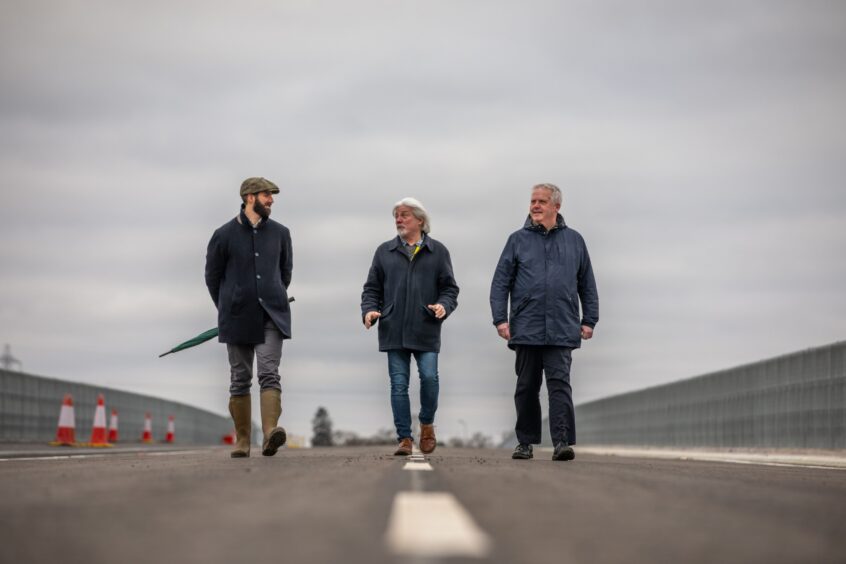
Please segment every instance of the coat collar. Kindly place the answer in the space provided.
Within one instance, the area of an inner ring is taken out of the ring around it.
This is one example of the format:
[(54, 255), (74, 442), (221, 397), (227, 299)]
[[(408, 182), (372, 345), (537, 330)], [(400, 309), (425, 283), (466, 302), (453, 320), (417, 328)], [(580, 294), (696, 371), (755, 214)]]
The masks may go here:
[[(531, 217), (531, 215), (528, 215), (523, 227), (531, 231), (543, 233), (548, 231), (543, 227), (545, 226), (533, 224)], [(566, 224), (562, 215), (563, 214), (558, 213), (556, 219), (556, 224), (549, 232), (565, 228)]]
[[(236, 218), (239, 224), (243, 225), (246, 228), (252, 229), (253, 227), (249, 219), (245, 213), (245, 206), (246, 205), (242, 204), (239, 214)], [(254, 228), (259, 229), (263, 228), (266, 224), (270, 218), (261, 218), (259, 224)]]
[[(405, 243), (398, 234), (393, 240), (392, 244), (389, 250), (393, 251), (401, 248)], [(429, 251), (432, 251), (432, 249), (430, 241), (430, 237), (424, 233), (423, 238), (421, 244), (421, 248), (428, 248)]]

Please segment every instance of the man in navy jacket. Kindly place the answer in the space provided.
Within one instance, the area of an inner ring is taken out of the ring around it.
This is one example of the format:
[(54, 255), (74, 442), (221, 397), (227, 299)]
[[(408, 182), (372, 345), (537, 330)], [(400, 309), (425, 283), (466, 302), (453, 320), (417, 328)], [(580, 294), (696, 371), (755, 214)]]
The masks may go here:
[(438, 400), (439, 386), (437, 364), (441, 341), (440, 336), (442, 323), (456, 308), (459, 288), (455, 281), (449, 252), (445, 246), (429, 236), (429, 217), (423, 205), (414, 198), (406, 198), (396, 203), (393, 210), (398, 236), (377, 247), (362, 293), (361, 316), (367, 330), (378, 320), (379, 351), (387, 352), (391, 387), (391, 404), (399, 444), (395, 455), (411, 455), (413, 443), (408, 389), (410, 377), (410, 357), (415, 356), (421, 384), (420, 437), (419, 446), (422, 453), (431, 453), (436, 447), (434, 420)]
[(283, 340), (291, 338), (291, 318), (287, 291), (292, 275), (292, 244), (288, 227), (269, 219), (274, 194), (279, 193), (279, 187), (264, 178), (247, 178), (241, 185), (242, 206), (239, 215), (216, 230), (212, 236), (207, 249), (205, 276), (207, 286), (218, 312), (219, 341), (227, 344), (231, 373), (229, 410), (235, 426), (237, 441), (231, 457), (248, 457), (250, 452), (251, 424), (251, 401), (250, 392), (254, 356), (257, 361), (262, 426), (264, 435), (262, 454), (271, 457), (286, 441), (286, 431), (277, 425), (281, 412), (281, 388), (279, 370)]
[[(571, 352), (592, 336), (599, 317), (598, 296), (591, 263), (585, 243), (581, 235), (567, 226), (559, 212), (561, 205), (561, 190), (552, 184), (540, 184), (533, 187), (528, 217), (523, 228), (511, 234), (500, 257), (491, 286), (490, 299), (493, 321), (499, 334), (516, 353), (517, 384), (515, 393), (517, 446), (511, 458), (532, 459), (532, 444), (540, 444), (542, 419), (539, 392), (545, 373), (549, 400), (549, 425), (554, 447), (553, 460), (572, 460), (575, 456), (571, 445), (576, 444), (575, 421), (570, 380)], [(507, 310), (510, 297), (510, 316)]]

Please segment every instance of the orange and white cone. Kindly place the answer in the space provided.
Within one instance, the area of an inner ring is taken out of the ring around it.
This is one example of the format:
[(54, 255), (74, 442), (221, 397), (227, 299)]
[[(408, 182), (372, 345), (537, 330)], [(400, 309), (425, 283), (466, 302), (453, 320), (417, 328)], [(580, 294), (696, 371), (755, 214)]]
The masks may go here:
[(175, 425), (174, 416), (169, 416), (168, 421), (167, 432), (165, 442), (170, 443), (174, 443), (175, 433)]
[(118, 442), (118, 412), (116, 409), (112, 409), (111, 412), (109, 429), (108, 438), (108, 443), (114, 443)]
[(99, 394), (98, 397), (92, 429), (91, 439), (87, 446), (94, 447), (111, 447), (112, 445), (107, 442), (106, 416), (104, 398), (102, 394)]
[(66, 394), (63, 399), (60, 413), (55, 441), (49, 443), (54, 446), (76, 446), (75, 437), (75, 417), (72, 397), (70, 394)]
[(145, 443), (153, 443), (152, 430), (152, 423), (151, 416), (148, 411), (145, 415), (144, 429), (141, 441)]

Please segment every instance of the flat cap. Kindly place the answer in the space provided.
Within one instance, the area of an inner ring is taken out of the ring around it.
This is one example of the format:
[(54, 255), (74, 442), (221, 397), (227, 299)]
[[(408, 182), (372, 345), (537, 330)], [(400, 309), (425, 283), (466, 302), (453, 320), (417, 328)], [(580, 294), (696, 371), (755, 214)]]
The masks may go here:
[(262, 177), (251, 177), (243, 181), (240, 190), (240, 195), (245, 196), (249, 194), (254, 194), (266, 191), (268, 191), (274, 194), (279, 193), (279, 188), (272, 182)]

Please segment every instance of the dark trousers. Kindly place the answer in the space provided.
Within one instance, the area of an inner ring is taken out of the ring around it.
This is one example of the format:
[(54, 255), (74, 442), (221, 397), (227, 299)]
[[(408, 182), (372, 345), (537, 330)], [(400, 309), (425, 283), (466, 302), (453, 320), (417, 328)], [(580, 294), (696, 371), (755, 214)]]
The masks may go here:
[(515, 429), (518, 442), (525, 444), (540, 444), (542, 437), (542, 415), (539, 395), (544, 373), (549, 397), (549, 424), (551, 437), (554, 444), (565, 441), (572, 445), (576, 443), (574, 408), (570, 383), (571, 349), (565, 347), (517, 345), (515, 369), (517, 376), (517, 383), (514, 397), (517, 415), (517, 421)]

